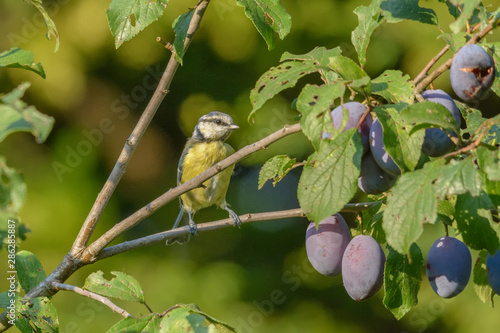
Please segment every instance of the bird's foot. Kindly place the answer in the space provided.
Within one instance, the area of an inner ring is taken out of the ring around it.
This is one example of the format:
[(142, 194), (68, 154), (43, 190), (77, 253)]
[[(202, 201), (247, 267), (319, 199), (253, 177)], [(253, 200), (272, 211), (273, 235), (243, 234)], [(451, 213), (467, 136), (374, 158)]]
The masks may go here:
[(197, 227), (196, 223), (192, 220), (190, 220), (189, 223), (189, 228), (190, 234), (194, 236), (195, 235), (197, 234)]
[(238, 215), (232, 210), (228, 208), (227, 209), (227, 210), (229, 213), (230, 218), (233, 220), (233, 224), (239, 228), (241, 228), (241, 225), (242, 223)]

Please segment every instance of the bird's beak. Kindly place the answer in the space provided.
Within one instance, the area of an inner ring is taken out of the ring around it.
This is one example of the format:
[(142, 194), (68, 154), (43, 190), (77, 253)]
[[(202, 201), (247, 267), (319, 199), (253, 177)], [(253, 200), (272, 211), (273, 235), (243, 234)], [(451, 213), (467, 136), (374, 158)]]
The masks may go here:
[(229, 126), (230, 130), (234, 130), (239, 129), (239, 126), (233, 123), (234, 124), (232, 124)]

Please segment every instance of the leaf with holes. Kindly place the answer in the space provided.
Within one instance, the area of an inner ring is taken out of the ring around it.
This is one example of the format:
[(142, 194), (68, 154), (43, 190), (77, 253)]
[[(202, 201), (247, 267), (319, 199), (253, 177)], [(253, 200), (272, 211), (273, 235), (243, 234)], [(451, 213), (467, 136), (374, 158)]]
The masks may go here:
[(358, 17), (358, 26), (352, 31), (351, 38), (352, 43), (358, 54), (358, 59), (361, 66), (364, 66), (366, 62), (366, 53), (371, 36), (376, 28), (383, 22), (380, 6), (382, 0), (375, 0), (368, 6), (360, 6), (355, 8), (354, 12)]
[(356, 192), (357, 188), (357, 181), (360, 171), (361, 158), (363, 150), (359, 133), (356, 129), (351, 129), (341, 133), (333, 140), (323, 140), (318, 153), (314, 155), (309, 164), (305, 166), (299, 181), (298, 190), (298, 196), (300, 207), (309, 219), (317, 223), (328, 216), (336, 213), (342, 209), (352, 198)]
[(432, 183), (440, 177), (444, 164), (444, 160), (440, 159), (425, 164), (423, 168), (412, 172), (403, 174), (398, 180), (387, 198), (387, 205), (383, 215), (383, 226), (388, 244), (395, 250), (401, 254), (405, 254), (409, 253), (411, 245), (419, 238), (423, 231), (423, 223), (435, 223), (437, 216), (437, 198), (434, 187)]
[(481, 179), (473, 158), (469, 157), (460, 161), (452, 160), (443, 169), (441, 177), (435, 182), (435, 188), (438, 198), (443, 199), (448, 195), (457, 195), (469, 192), (474, 195), (479, 195), (481, 190), (482, 184)]
[(269, 179), (273, 179), (273, 187), (291, 170), (296, 162), (296, 158), (292, 159), (285, 155), (278, 155), (269, 159), (262, 167), (259, 174), (258, 185), (258, 189), (261, 189), (264, 185)]
[(59, 324), (57, 312), (55, 307), (47, 297), (36, 297), (28, 299), (22, 298), (16, 302), (16, 309), (22, 317), (29, 319), (35, 326), (45, 332), (52, 332), (56, 333), (59, 332)]
[(423, 129), (435, 127), (451, 130), (458, 134), (459, 130), (459, 127), (455, 119), (447, 108), (441, 104), (429, 101), (424, 101), (410, 105), (401, 111), (401, 116), (400, 121), (405, 126), (413, 126), (409, 134), (411, 135), (417, 131)]
[(414, 100), (414, 85), (410, 79), (409, 75), (403, 75), (402, 71), (392, 70), (386, 70), (379, 76), (371, 81), (372, 94), (379, 95), (389, 102), (394, 103), (405, 103), (412, 104)]
[(489, 180), (494, 181), (500, 181), (500, 149), (495, 149), (491, 150), (485, 147), (481, 146), (477, 148), (477, 161), (481, 170), (486, 174)]
[(453, 22), (449, 25), (452, 32), (456, 34), (463, 30), (467, 26), (471, 23), (469, 21), (474, 14), (477, 15), (480, 5), (482, 8), (481, 0), (455, 0), (451, 2), (447, 2), (449, 7), (453, 5), (457, 7), (457, 12), (460, 12), (460, 16)]
[(85, 289), (103, 296), (115, 298), (130, 301), (144, 302), (144, 297), (143, 290), (139, 282), (133, 277), (124, 273), (115, 271), (111, 272), (115, 277), (110, 280), (105, 279), (102, 271), (98, 271), (89, 275), (86, 280), (83, 289)]
[(389, 251), (384, 272), (384, 306), (392, 312), (396, 319), (401, 319), (407, 313), (418, 303), (417, 295), (420, 288), (421, 280), (421, 269), (423, 265), (423, 258), (421, 250), (415, 242), (410, 246), (409, 255), (405, 254), (403, 255), (389, 247)]
[(479, 250), (486, 250), (493, 255), (500, 247), (500, 226), (493, 221), (490, 210), (494, 206), (486, 193), (482, 192), (479, 196), (472, 196), (469, 192), (458, 196), (455, 207), (455, 216), (457, 223), (457, 229), (461, 232), (464, 243), (472, 249)]
[(332, 121), (330, 111), (330, 107), (334, 105), (335, 100), (344, 95), (345, 87), (342, 83), (326, 85), (319, 86), (307, 84), (302, 90), (297, 101), (297, 109), (302, 115), (300, 122), (303, 133), (308, 137), (316, 151), (318, 151), (322, 139), (328, 136), (332, 137), (335, 131)]
[(480, 300), (484, 303), (488, 303), (493, 308), (493, 297), (495, 294), (490, 286), (488, 282), (487, 274), (486, 261), (488, 252), (483, 250), (484, 251), (480, 251), (479, 255), (475, 263), (473, 270), (473, 279), (474, 289)]
[(246, 16), (252, 21), (255, 27), (267, 43), (269, 51), (275, 47), (275, 34), (276, 32), (281, 40), (290, 32), (292, 23), (291, 18), (279, 0), (237, 0), (236, 3), (240, 6), (244, 7)]
[(250, 92), (250, 99), (253, 107), (248, 119), (251, 119), (256, 111), (261, 108), (264, 103), (282, 91), (288, 88), (294, 87), (298, 80), (304, 76), (316, 72), (326, 73), (331, 70), (328, 68), (329, 62), (329, 58), (335, 55), (339, 55), (341, 51), (340, 48), (328, 49), (323, 47), (317, 48), (304, 55), (294, 55), (285, 52), (280, 61), (282, 62), (279, 66), (271, 68), (259, 78), (254, 89)]
[(110, 6), (106, 11), (110, 30), (115, 40), (115, 47), (118, 48), (126, 41), (130, 40), (152, 23), (158, 20), (163, 14), (169, 0), (159, 0), (155, 1), (145, 0), (112, 0)]

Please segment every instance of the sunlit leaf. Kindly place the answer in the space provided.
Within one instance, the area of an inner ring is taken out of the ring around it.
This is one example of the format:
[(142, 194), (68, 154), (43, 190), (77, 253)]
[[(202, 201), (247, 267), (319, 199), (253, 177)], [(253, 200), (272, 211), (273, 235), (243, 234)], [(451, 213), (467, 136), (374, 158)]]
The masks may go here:
[(110, 280), (105, 279), (102, 271), (98, 271), (89, 275), (86, 280), (83, 288), (98, 294), (108, 297), (131, 301), (144, 302), (144, 297), (143, 290), (139, 282), (133, 277), (124, 273), (115, 271), (110, 272), (115, 277)]

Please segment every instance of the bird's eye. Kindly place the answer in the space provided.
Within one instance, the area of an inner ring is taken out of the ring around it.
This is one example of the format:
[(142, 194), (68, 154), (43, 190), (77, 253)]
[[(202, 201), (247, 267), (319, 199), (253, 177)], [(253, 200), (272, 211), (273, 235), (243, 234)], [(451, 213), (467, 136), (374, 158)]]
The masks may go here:
[(222, 121), (218, 119), (214, 122), (218, 125), (221, 125), (222, 123)]

